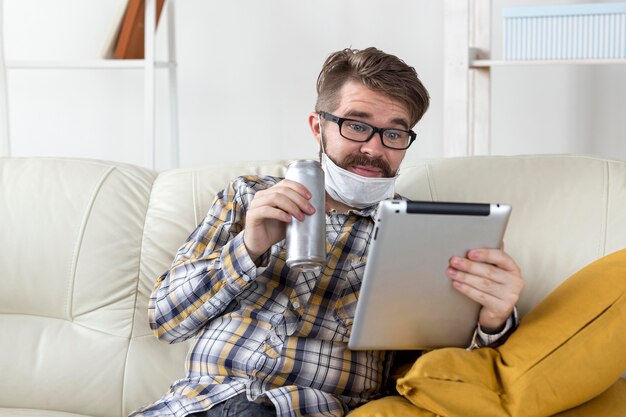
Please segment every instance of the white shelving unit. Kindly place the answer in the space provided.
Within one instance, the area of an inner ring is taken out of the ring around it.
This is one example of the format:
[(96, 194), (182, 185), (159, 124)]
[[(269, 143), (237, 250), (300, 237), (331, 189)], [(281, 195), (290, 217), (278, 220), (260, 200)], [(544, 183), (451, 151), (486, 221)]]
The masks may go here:
[(477, 59), (490, 59), (491, 45), (491, 32), (489, 23), (491, 18), (491, 7), (490, 0), (444, 0), (444, 118), (443, 134), (444, 138), (444, 156), (460, 156), (490, 154), (490, 67), (473, 68), (470, 64)]
[(487, 155), (491, 153), (491, 139), (490, 135), (491, 119), (491, 68), (500, 66), (569, 65), (589, 65), (626, 64), (626, 59), (553, 60), (528, 60), (520, 61), (491, 59), (492, 54), (491, 39), (491, 0), (444, 0), (444, 156), (456, 156)]
[(155, 70), (161, 68), (167, 69), (169, 74), (170, 124), (170, 164), (172, 168), (179, 166), (178, 111), (178, 105), (175, 43), (174, 10), (174, 0), (166, 0), (165, 4), (167, 20), (168, 61), (155, 61), (156, 0), (145, 0), (145, 8), (144, 59), (121, 60), (107, 59), (96, 60), (30, 61), (5, 61), (3, 28), (4, 16), (3, 0), (0, 0), (0, 124), (0, 156), (11, 156), (10, 111), (10, 103), (8, 87), (8, 73), (12, 70), (30, 69), (53, 70), (142, 70), (144, 74), (144, 162), (146, 166), (155, 169), (156, 164), (155, 91), (156, 86), (155, 77)]

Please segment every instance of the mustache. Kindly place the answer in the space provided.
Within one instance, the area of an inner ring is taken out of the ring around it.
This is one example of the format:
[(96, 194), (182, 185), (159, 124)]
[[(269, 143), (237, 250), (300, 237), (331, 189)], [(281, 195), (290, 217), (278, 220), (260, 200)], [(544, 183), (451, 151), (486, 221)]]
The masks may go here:
[(380, 169), (384, 177), (394, 177), (396, 173), (392, 171), (388, 163), (381, 157), (371, 158), (365, 155), (361, 154), (352, 154), (345, 157), (340, 166), (345, 169), (357, 165), (369, 166)]

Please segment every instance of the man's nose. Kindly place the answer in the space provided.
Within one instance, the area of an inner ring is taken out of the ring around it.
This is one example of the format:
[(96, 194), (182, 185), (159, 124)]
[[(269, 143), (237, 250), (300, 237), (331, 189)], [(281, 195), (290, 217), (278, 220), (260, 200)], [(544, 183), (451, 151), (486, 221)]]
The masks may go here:
[(384, 147), (381, 139), (380, 132), (376, 132), (371, 139), (366, 142), (362, 143), (362, 145), (360, 149), (362, 153), (364, 153), (373, 157), (376, 157), (384, 154)]

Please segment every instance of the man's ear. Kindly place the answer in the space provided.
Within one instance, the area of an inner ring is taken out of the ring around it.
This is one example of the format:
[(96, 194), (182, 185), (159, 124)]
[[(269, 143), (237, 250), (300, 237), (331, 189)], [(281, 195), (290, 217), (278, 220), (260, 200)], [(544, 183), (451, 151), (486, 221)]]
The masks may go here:
[(309, 126), (314, 137), (319, 145), (320, 144), (321, 130), (320, 121), (320, 117), (318, 113), (313, 112), (309, 114), (308, 119)]

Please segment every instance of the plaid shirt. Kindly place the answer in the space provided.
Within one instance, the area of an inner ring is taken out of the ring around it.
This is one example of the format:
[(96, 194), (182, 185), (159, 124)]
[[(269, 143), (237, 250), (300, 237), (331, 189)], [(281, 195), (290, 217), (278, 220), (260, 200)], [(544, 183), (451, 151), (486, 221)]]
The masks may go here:
[(332, 213), (327, 215), (327, 264), (320, 274), (299, 273), (287, 267), (284, 241), (275, 244), (261, 259), (261, 266), (257, 267), (247, 254), (242, 237), (246, 212), (256, 192), (274, 185), (280, 178), (239, 177), (219, 193), (207, 216), (177, 253), (170, 270), (159, 278), (149, 303), (149, 316), (152, 329), (158, 338), (174, 343), (198, 335), (187, 359), (187, 377), (173, 384), (167, 394), (156, 403), (139, 411), (139, 415), (169, 415), (178, 417), (208, 409), (215, 404), (246, 391), (250, 399), (269, 400), (275, 405), (278, 416), (342, 416), (349, 410), (369, 400), (380, 391), (390, 361), (384, 351), (349, 351), (347, 344), (373, 227), (374, 207), (348, 214)]
[(320, 274), (299, 273), (287, 267), (284, 241), (275, 244), (261, 258), (260, 267), (251, 260), (243, 244), (243, 232), (246, 212), (256, 192), (276, 184), (281, 178), (239, 177), (219, 193), (207, 216), (179, 250), (170, 269), (158, 279), (149, 304), (150, 325), (158, 338), (174, 343), (198, 336), (187, 358), (185, 378), (175, 382), (165, 396), (155, 403), (136, 412), (137, 416), (183, 416), (208, 409), (244, 391), (251, 400), (273, 402), (278, 416), (342, 416), (351, 409), (375, 397), (381, 390), (390, 366), (391, 355), (383, 351), (350, 351), (347, 346), (374, 223), (375, 207), (349, 213), (327, 213), (327, 264)]

